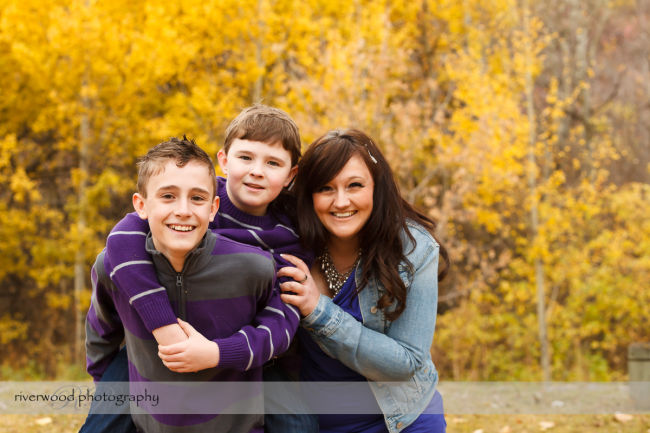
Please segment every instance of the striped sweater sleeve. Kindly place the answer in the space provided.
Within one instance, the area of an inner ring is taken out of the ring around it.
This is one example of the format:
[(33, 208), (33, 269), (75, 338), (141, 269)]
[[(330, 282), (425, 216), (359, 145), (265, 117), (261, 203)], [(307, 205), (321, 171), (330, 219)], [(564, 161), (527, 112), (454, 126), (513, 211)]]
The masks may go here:
[(219, 345), (220, 357), (218, 368), (230, 368), (243, 371), (262, 366), (266, 362), (283, 353), (287, 350), (296, 331), (300, 317), (296, 307), (288, 306), (280, 299), (280, 294), (275, 288), (274, 281), (270, 286), (264, 297), (258, 303), (258, 312), (252, 324), (244, 327), (229, 337), (213, 340)]
[[(294, 333), (300, 323), (300, 317), (299, 310), (294, 306), (290, 304), (287, 304), (280, 300), (280, 307), (284, 310), (288, 317), (291, 317), (293, 327), (293, 320), (295, 320), (295, 326)], [(310, 268), (313, 262), (313, 255), (301, 248), (293, 248), (295, 249), (283, 252), (283, 254), (291, 254), (299, 258)], [(292, 263), (283, 258), (280, 253), (273, 255), (276, 265), (276, 274), (282, 267), (296, 267)], [(294, 280), (288, 277), (276, 278), (274, 288), (278, 295), (278, 299), (282, 292), (280, 288), (280, 284), (287, 281), (292, 281)], [(293, 334), (290, 336), (293, 338)]]
[(106, 279), (100, 279), (98, 273), (103, 273), (101, 253), (91, 271), (92, 293), (91, 304), (86, 319), (86, 352), (87, 370), (96, 382), (100, 380), (103, 374), (117, 353), (124, 336), (123, 326), (115, 308), (114, 301), (110, 294), (110, 288), (105, 285)]
[(152, 331), (163, 326), (177, 323), (176, 316), (171, 306), (165, 289), (159, 281), (151, 257), (146, 251), (145, 242), (149, 229), (148, 221), (142, 219), (135, 213), (130, 213), (125, 216), (113, 229), (108, 236), (104, 261), (106, 271), (110, 278), (125, 294), (129, 298), (129, 303), (137, 312), (148, 331)]

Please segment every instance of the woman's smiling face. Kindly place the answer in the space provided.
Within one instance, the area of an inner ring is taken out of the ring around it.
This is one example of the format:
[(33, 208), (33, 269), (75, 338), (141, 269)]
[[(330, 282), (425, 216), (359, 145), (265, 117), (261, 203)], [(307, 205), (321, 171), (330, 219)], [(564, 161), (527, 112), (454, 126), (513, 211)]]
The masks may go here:
[(340, 240), (356, 240), (359, 233), (370, 217), (373, 207), (374, 180), (370, 171), (363, 160), (358, 154), (354, 154), (336, 176), (312, 194), (314, 210), (320, 221), (325, 227), (331, 236)]

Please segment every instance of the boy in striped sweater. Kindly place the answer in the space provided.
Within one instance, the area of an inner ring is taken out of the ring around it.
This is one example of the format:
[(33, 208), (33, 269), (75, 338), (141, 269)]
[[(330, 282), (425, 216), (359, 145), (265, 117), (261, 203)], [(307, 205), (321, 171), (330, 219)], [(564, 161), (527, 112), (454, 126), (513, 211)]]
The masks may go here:
[[(285, 253), (299, 256), (309, 263), (314, 258), (302, 248), (289, 216), (294, 212), (285, 190), (294, 177), (300, 155), (300, 140), (297, 126), (286, 113), (278, 109), (262, 105), (255, 105), (244, 110), (231, 123), (227, 129), (223, 148), (218, 155), (221, 166), (228, 179), (217, 178), (217, 194), (222, 202), (214, 221), (210, 223), (210, 230), (222, 236), (250, 245), (261, 247), (273, 255), (277, 269), (292, 265), (280, 256)], [(149, 230), (148, 223), (132, 213), (119, 222), (109, 236), (103, 262), (113, 281), (121, 287), (148, 331), (152, 332), (160, 346), (160, 352), (166, 366), (177, 372), (197, 371), (194, 353), (199, 345), (187, 336), (189, 328), (182, 329), (176, 321), (177, 314), (172, 308), (166, 292), (162, 290), (148, 254), (144, 247), (143, 237)], [(267, 431), (299, 432), (318, 431), (313, 417), (267, 416)], [(283, 303), (276, 313), (288, 322), (285, 336), (292, 340), (300, 318), (295, 308)], [(110, 419), (108, 423), (85, 431), (130, 431), (123, 427), (125, 416)], [(121, 353), (110, 367), (118, 374), (110, 380), (119, 380), (119, 371), (127, 370)], [(266, 370), (277, 380), (277, 367)]]
[[(139, 218), (148, 221), (150, 232), (143, 238), (161, 287), (154, 289), (154, 293), (164, 293), (190, 342), (192, 364), (176, 370), (198, 372), (193, 374), (183, 374), (172, 371), (157, 360), (158, 344), (132, 304), (136, 301), (109, 277), (113, 271), (104, 266), (105, 252), (100, 253), (92, 270), (93, 296), (86, 323), (88, 372), (100, 381), (107, 366), (116, 354), (123, 339), (127, 348), (130, 382), (160, 382), (261, 381), (263, 363), (289, 347), (291, 322), (282, 314), (282, 303), (274, 287), (275, 268), (272, 256), (259, 248), (239, 243), (208, 231), (208, 224), (214, 220), (219, 205), (214, 167), (208, 155), (190, 140), (170, 139), (152, 148), (139, 163), (138, 191), (133, 197), (133, 204)], [(146, 412), (131, 415), (138, 429), (145, 432), (199, 431), (230, 432), (263, 432), (261, 416), (252, 414), (233, 415), (223, 414), (151, 414)], [(176, 407), (177, 402), (191, 398), (192, 387), (182, 386), (175, 388), (175, 396), (164, 396), (167, 407)], [(184, 363), (172, 357), (167, 364)]]

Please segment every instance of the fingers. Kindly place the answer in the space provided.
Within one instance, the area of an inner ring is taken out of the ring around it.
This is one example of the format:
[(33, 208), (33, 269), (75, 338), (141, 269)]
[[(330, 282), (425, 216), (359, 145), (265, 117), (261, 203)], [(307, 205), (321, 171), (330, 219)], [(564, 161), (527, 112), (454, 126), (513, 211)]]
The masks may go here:
[(194, 370), (188, 365), (184, 363), (174, 362), (167, 362), (163, 361), (163, 364), (170, 370), (179, 373), (184, 373), (193, 372)]
[(189, 338), (192, 334), (199, 332), (189, 324), (189, 323), (182, 320), (183, 319), (177, 318), (178, 322), (181, 328), (185, 333)]
[(280, 284), (280, 288), (282, 292), (280, 296), (282, 301), (288, 304), (293, 305), (299, 308), (304, 303), (306, 290), (307, 288), (303, 285), (295, 281), (290, 281)]
[(295, 267), (284, 267), (279, 270), (276, 277), (281, 277), (285, 276), (293, 279), (297, 282), (301, 284), (307, 281), (310, 276), (309, 271), (306, 272), (302, 270)]
[(302, 271), (301, 271), (295, 267), (285, 266), (287, 267), (283, 267), (278, 270), (277, 275), (279, 277), (285, 276), (293, 278), (298, 275), (302, 275)]
[(187, 343), (185, 342), (181, 342), (177, 343), (165, 346), (158, 346), (159, 350), (159, 354), (170, 355), (172, 355), (184, 352), (187, 347)]
[(177, 353), (173, 355), (166, 355), (160, 352), (159, 350), (158, 354), (162, 361), (165, 366), (172, 371), (180, 373), (194, 372), (196, 370), (192, 364), (187, 360), (184, 353)]
[(321, 295), (314, 297), (309, 297), (296, 295), (292, 294), (284, 293), (281, 296), (281, 300), (287, 304), (295, 306), (299, 309), (300, 313), (303, 317), (307, 316), (313, 312), (317, 305), (319, 299)]
[(289, 281), (280, 284), (280, 288), (282, 292), (293, 292), (294, 295), (304, 296), (306, 292), (307, 288), (302, 284), (298, 282), (294, 281)]
[(309, 269), (305, 263), (300, 259), (292, 255), (288, 254), (281, 254), (281, 257), (288, 261), (294, 265), (299, 269), (307, 274), (309, 271)]
[(294, 306), (299, 308), (299, 306), (302, 302), (302, 297), (295, 295), (293, 295), (284, 293), (280, 295), (282, 301), (286, 303)]
[(287, 266), (280, 269), (277, 274), (278, 277), (282, 277), (284, 276), (292, 278), (301, 284), (305, 283), (310, 277), (310, 273), (309, 269), (305, 263), (300, 259), (292, 255), (288, 254), (283, 254), (280, 256), (297, 267), (291, 267)]
[(162, 352), (161, 348), (159, 346), (159, 350), (158, 355), (161, 359), (161, 360), (169, 362), (185, 362), (186, 358), (185, 353), (183, 352), (166, 353)]

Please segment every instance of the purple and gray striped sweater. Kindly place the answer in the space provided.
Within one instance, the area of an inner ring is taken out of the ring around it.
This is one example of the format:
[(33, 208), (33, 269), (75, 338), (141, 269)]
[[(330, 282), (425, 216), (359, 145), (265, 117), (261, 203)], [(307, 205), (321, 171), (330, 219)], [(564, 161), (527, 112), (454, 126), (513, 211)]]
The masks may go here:
[[(239, 211), (227, 197), (224, 178), (220, 178), (218, 184), (221, 206), (214, 223), (199, 247), (189, 256), (182, 273), (175, 272), (167, 260), (153, 248), (147, 223), (132, 213), (118, 223), (109, 236), (106, 250), (99, 255), (92, 272), (93, 298), (87, 321), (87, 356), (88, 370), (96, 380), (100, 378), (124, 338), (129, 356), (130, 381), (261, 381), (261, 365), (287, 349), (299, 323), (299, 311), (281, 301), (274, 273), (279, 267), (289, 265), (279, 254), (285, 253), (294, 254), (309, 262), (312, 258), (301, 249), (298, 238), (288, 219), (270, 215), (257, 217)], [(217, 342), (220, 348), (220, 363), (217, 368), (189, 374), (174, 373), (165, 368), (157, 356), (157, 346), (151, 331), (159, 327), (176, 322), (176, 316), (185, 319), (207, 338)], [(246, 416), (236, 421), (231, 416), (161, 415), (133, 418), (145, 430), (169, 427), (195, 425), (199, 430), (210, 431), (217, 425), (216, 431), (255, 431), (256, 417)], [(224, 429), (226, 423), (242, 427)]]
[[(262, 381), (262, 364), (288, 348), (291, 340), (290, 323), (281, 308), (279, 294), (274, 290), (275, 268), (271, 255), (258, 248), (238, 243), (209, 231), (198, 247), (189, 254), (181, 272), (176, 272), (166, 258), (154, 249), (151, 235), (147, 236), (147, 249), (152, 256), (158, 278), (164, 287), (173, 310), (207, 338), (217, 343), (220, 348), (220, 366), (194, 373), (176, 373), (167, 369), (158, 357), (157, 343), (131, 305), (129, 297), (110, 280), (108, 271), (103, 266), (103, 252), (99, 255), (92, 272), (93, 295), (86, 325), (86, 342), (88, 370), (96, 380), (100, 378), (106, 365), (116, 354), (123, 338), (126, 344), (129, 361), (129, 378), (131, 382), (169, 382)], [(218, 431), (241, 432), (254, 431), (262, 419), (257, 415), (237, 416), (237, 427), (232, 427), (232, 415), (165, 414), (157, 415), (133, 414), (134, 423), (143, 431), (171, 432), (181, 426), (187, 431)], [(179, 386), (177, 396), (165, 396), (166, 400), (183, 396), (182, 403), (191, 397), (192, 388)]]
[[(149, 231), (148, 222), (141, 219), (134, 212), (127, 215), (116, 225), (108, 236), (104, 261), (104, 265), (111, 278), (124, 292), (149, 331), (177, 322), (166, 294), (158, 280), (149, 255), (144, 249), (144, 238)], [(283, 266), (294, 266), (282, 258), (279, 254), (292, 254), (304, 260), (309, 266), (313, 260), (313, 255), (301, 247), (299, 239), (288, 217), (269, 213), (263, 216), (256, 216), (240, 211), (228, 198), (226, 187), (226, 179), (218, 177), (217, 194), (220, 198), (220, 207), (214, 220), (210, 225), (210, 229), (214, 232), (241, 243), (259, 247), (271, 253), (276, 262), (276, 271)], [(298, 311), (293, 307), (283, 303), (283, 312)], [(296, 330), (299, 319), (291, 323)], [(277, 282), (276, 289), (280, 290)]]

